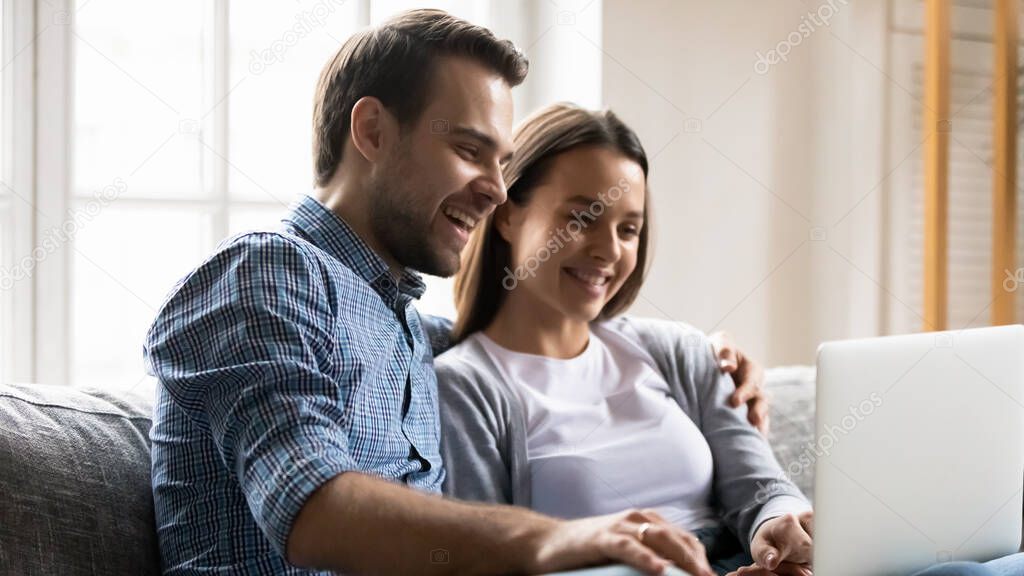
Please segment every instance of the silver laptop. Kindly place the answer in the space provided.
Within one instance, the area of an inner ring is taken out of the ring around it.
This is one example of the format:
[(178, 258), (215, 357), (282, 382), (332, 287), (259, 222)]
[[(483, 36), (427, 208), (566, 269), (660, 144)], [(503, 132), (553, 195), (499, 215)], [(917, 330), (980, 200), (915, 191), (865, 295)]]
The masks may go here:
[(816, 445), (807, 448), (815, 453), (815, 530), (814, 573), (829, 576), (906, 575), (936, 563), (957, 560), (988, 560), (1018, 551), (1021, 543), (1024, 475), (1024, 325), (962, 330), (825, 343), (818, 350)]

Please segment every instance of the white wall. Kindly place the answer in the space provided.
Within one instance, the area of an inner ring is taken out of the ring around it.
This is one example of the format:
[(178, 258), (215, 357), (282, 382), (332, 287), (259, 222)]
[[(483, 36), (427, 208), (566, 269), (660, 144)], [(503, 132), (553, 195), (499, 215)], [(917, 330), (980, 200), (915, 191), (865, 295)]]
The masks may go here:
[[(839, 8), (826, 27), (807, 22), (807, 15), (826, 3), (670, 0), (603, 0), (603, 101), (638, 131), (653, 161), (651, 187), (656, 237), (653, 268), (634, 313), (686, 321), (705, 330), (728, 329), (745, 349), (768, 365), (813, 362), (816, 347), (821, 340), (878, 334), (880, 330), (885, 280), (880, 255), (883, 181), (886, 8), (884, 0), (863, 0), (845, 5), (835, 1), (819, 15)], [(754, 70), (757, 59), (795, 33), (788, 57), (761, 74)]]

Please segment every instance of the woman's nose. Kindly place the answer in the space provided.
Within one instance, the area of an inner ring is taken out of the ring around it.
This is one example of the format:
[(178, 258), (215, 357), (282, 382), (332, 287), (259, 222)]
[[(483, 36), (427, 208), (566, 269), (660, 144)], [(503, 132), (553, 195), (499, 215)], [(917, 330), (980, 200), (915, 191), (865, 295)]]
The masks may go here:
[(591, 256), (607, 262), (616, 262), (619, 258), (621, 254), (621, 249), (614, 228), (606, 227), (600, 227), (599, 229), (593, 230), (593, 234), (588, 234), (588, 251)]

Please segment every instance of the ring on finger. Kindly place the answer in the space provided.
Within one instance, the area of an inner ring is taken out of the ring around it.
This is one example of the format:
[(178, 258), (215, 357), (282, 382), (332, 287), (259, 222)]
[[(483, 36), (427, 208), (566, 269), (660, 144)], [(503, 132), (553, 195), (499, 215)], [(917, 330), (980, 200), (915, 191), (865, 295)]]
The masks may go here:
[(651, 522), (644, 522), (638, 527), (637, 532), (637, 538), (639, 542), (643, 543), (646, 532), (651, 528)]

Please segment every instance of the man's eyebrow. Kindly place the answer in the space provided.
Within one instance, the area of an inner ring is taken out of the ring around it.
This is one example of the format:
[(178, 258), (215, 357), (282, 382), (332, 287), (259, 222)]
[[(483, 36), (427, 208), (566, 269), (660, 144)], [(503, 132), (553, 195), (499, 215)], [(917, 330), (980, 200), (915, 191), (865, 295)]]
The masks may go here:
[[(453, 135), (468, 137), (477, 141), (482, 145), (491, 149), (497, 149), (498, 145), (495, 139), (479, 130), (468, 126), (454, 126), (451, 131)], [(507, 163), (512, 157), (514, 153), (510, 152), (500, 159), (500, 163)]]

